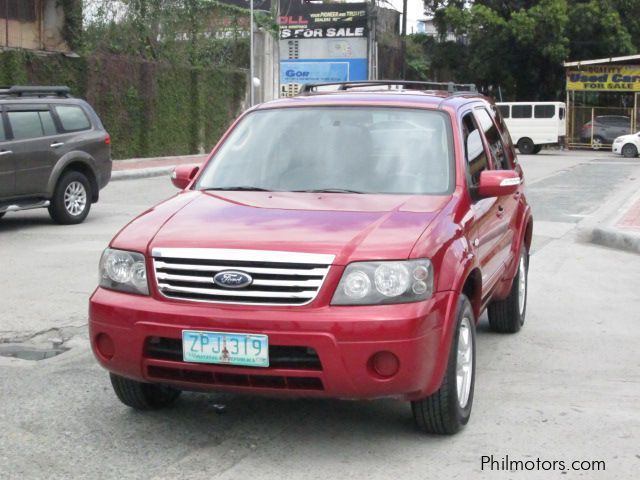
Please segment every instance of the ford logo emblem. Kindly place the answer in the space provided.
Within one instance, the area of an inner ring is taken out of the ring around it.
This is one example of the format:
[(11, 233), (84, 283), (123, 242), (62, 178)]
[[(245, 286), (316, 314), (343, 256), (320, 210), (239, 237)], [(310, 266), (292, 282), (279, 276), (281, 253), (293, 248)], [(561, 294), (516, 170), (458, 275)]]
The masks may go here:
[(228, 270), (217, 273), (213, 278), (213, 282), (217, 285), (221, 287), (228, 288), (242, 288), (248, 286), (252, 283), (253, 279), (251, 276), (243, 272)]

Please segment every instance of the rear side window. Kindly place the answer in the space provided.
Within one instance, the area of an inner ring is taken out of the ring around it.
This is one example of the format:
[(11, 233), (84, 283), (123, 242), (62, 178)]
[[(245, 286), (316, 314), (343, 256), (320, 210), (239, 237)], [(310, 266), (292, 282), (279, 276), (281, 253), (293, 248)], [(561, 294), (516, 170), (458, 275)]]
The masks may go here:
[(0, 142), (5, 141), (6, 139), (6, 135), (3, 120), (1, 112), (0, 113)]
[(564, 119), (565, 113), (565, 109), (562, 107), (560, 107), (559, 110), (559, 119), (562, 120)]
[(531, 118), (532, 114), (532, 106), (530, 105), (512, 105), (512, 118)]
[(20, 140), (52, 135), (56, 133), (55, 125), (51, 116), (51, 112), (47, 111), (11, 111), (7, 113), (13, 134), (14, 140)]
[(503, 118), (510, 118), (510, 109), (509, 105), (499, 105), (498, 108)]
[(534, 114), (535, 118), (553, 118), (555, 114), (555, 105), (536, 105), (534, 110)]
[(86, 130), (91, 127), (89, 120), (82, 108), (75, 106), (56, 106), (55, 108), (61, 122), (62, 126), (65, 131), (75, 131)]

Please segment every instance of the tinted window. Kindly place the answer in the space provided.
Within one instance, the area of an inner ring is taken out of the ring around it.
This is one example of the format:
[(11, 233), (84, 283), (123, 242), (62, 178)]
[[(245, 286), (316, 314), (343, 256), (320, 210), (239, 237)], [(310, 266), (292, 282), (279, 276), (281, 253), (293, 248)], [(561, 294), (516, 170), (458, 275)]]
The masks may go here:
[(0, 113), (0, 142), (6, 140), (6, 136), (4, 126), (1, 111)]
[(62, 126), (65, 131), (76, 131), (89, 129), (91, 127), (89, 120), (84, 112), (80, 107), (74, 106), (56, 106), (56, 111), (60, 119)]
[(507, 105), (499, 105), (498, 108), (503, 118), (509, 118), (510, 116), (510, 107)]
[(56, 133), (55, 127), (49, 111), (11, 111), (7, 113), (13, 134), (13, 138), (16, 140), (35, 138), (48, 135), (52, 135)]
[(347, 107), (303, 107), (262, 110), (249, 114), (237, 125), (219, 149), (199, 179), (197, 189), (231, 189), (244, 186), (279, 191), (322, 190), (347, 190), (370, 193), (439, 194), (452, 190), (454, 176), (453, 155), (449, 119), (440, 112), (401, 108)]
[(559, 118), (560, 120), (564, 119), (565, 113), (565, 109), (562, 107), (560, 107), (559, 110)]
[(477, 126), (472, 114), (470, 113), (464, 116), (462, 120), (463, 132), (463, 139), (465, 147), (465, 153), (469, 185), (472, 189), (478, 186), (481, 172), (489, 168), (485, 151), (483, 147)]
[(531, 118), (532, 114), (532, 106), (530, 105), (512, 105), (512, 118)]
[(536, 105), (534, 109), (534, 114), (535, 118), (553, 118), (555, 114), (555, 105)]
[(475, 109), (476, 116), (483, 131), (494, 160), (496, 170), (497, 169), (509, 169), (509, 163), (506, 157), (504, 145), (500, 134), (496, 126), (492, 120), (489, 113), (483, 108)]

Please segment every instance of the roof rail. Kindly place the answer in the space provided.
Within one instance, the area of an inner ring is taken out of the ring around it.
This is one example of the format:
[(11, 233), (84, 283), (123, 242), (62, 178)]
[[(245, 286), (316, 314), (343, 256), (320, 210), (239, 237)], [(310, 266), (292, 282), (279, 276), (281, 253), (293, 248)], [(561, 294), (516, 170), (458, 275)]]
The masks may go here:
[[(369, 81), (338, 82), (324, 83), (314, 83), (304, 84), (299, 94), (304, 95), (316, 92), (329, 91), (343, 91), (355, 88), (387, 86), (389, 90), (443, 90), (450, 94), (455, 94), (459, 92), (472, 93), (478, 93), (475, 84), (457, 84), (453, 82), (429, 82), (417, 81), (395, 80), (373, 80)], [(329, 90), (323, 90), (323, 87), (337, 87)]]
[(51, 96), (70, 97), (70, 88), (66, 86), (2, 86), (0, 89), (0, 95), (6, 96), (27, 97), (40, 97)]

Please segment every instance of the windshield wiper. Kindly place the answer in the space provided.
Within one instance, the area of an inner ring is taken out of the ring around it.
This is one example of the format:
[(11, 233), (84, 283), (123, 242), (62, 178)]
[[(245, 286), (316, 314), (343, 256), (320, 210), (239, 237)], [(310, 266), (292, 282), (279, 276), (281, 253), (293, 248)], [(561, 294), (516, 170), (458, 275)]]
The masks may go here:
[(233, 186), (229, 187), (213, 187), (202, 189), (205, 191), (217, 190), (220, 191), (263, 191), (267, 192), (271, 190), (255, 186)]
[(358, 191), (349, 189), (335, 188), (325, 188), (321, 189), (314, 189), (298, 190), (294, 190), (294, 192), (319, 193), (345, 193), (364, 194), (365, 192)]

